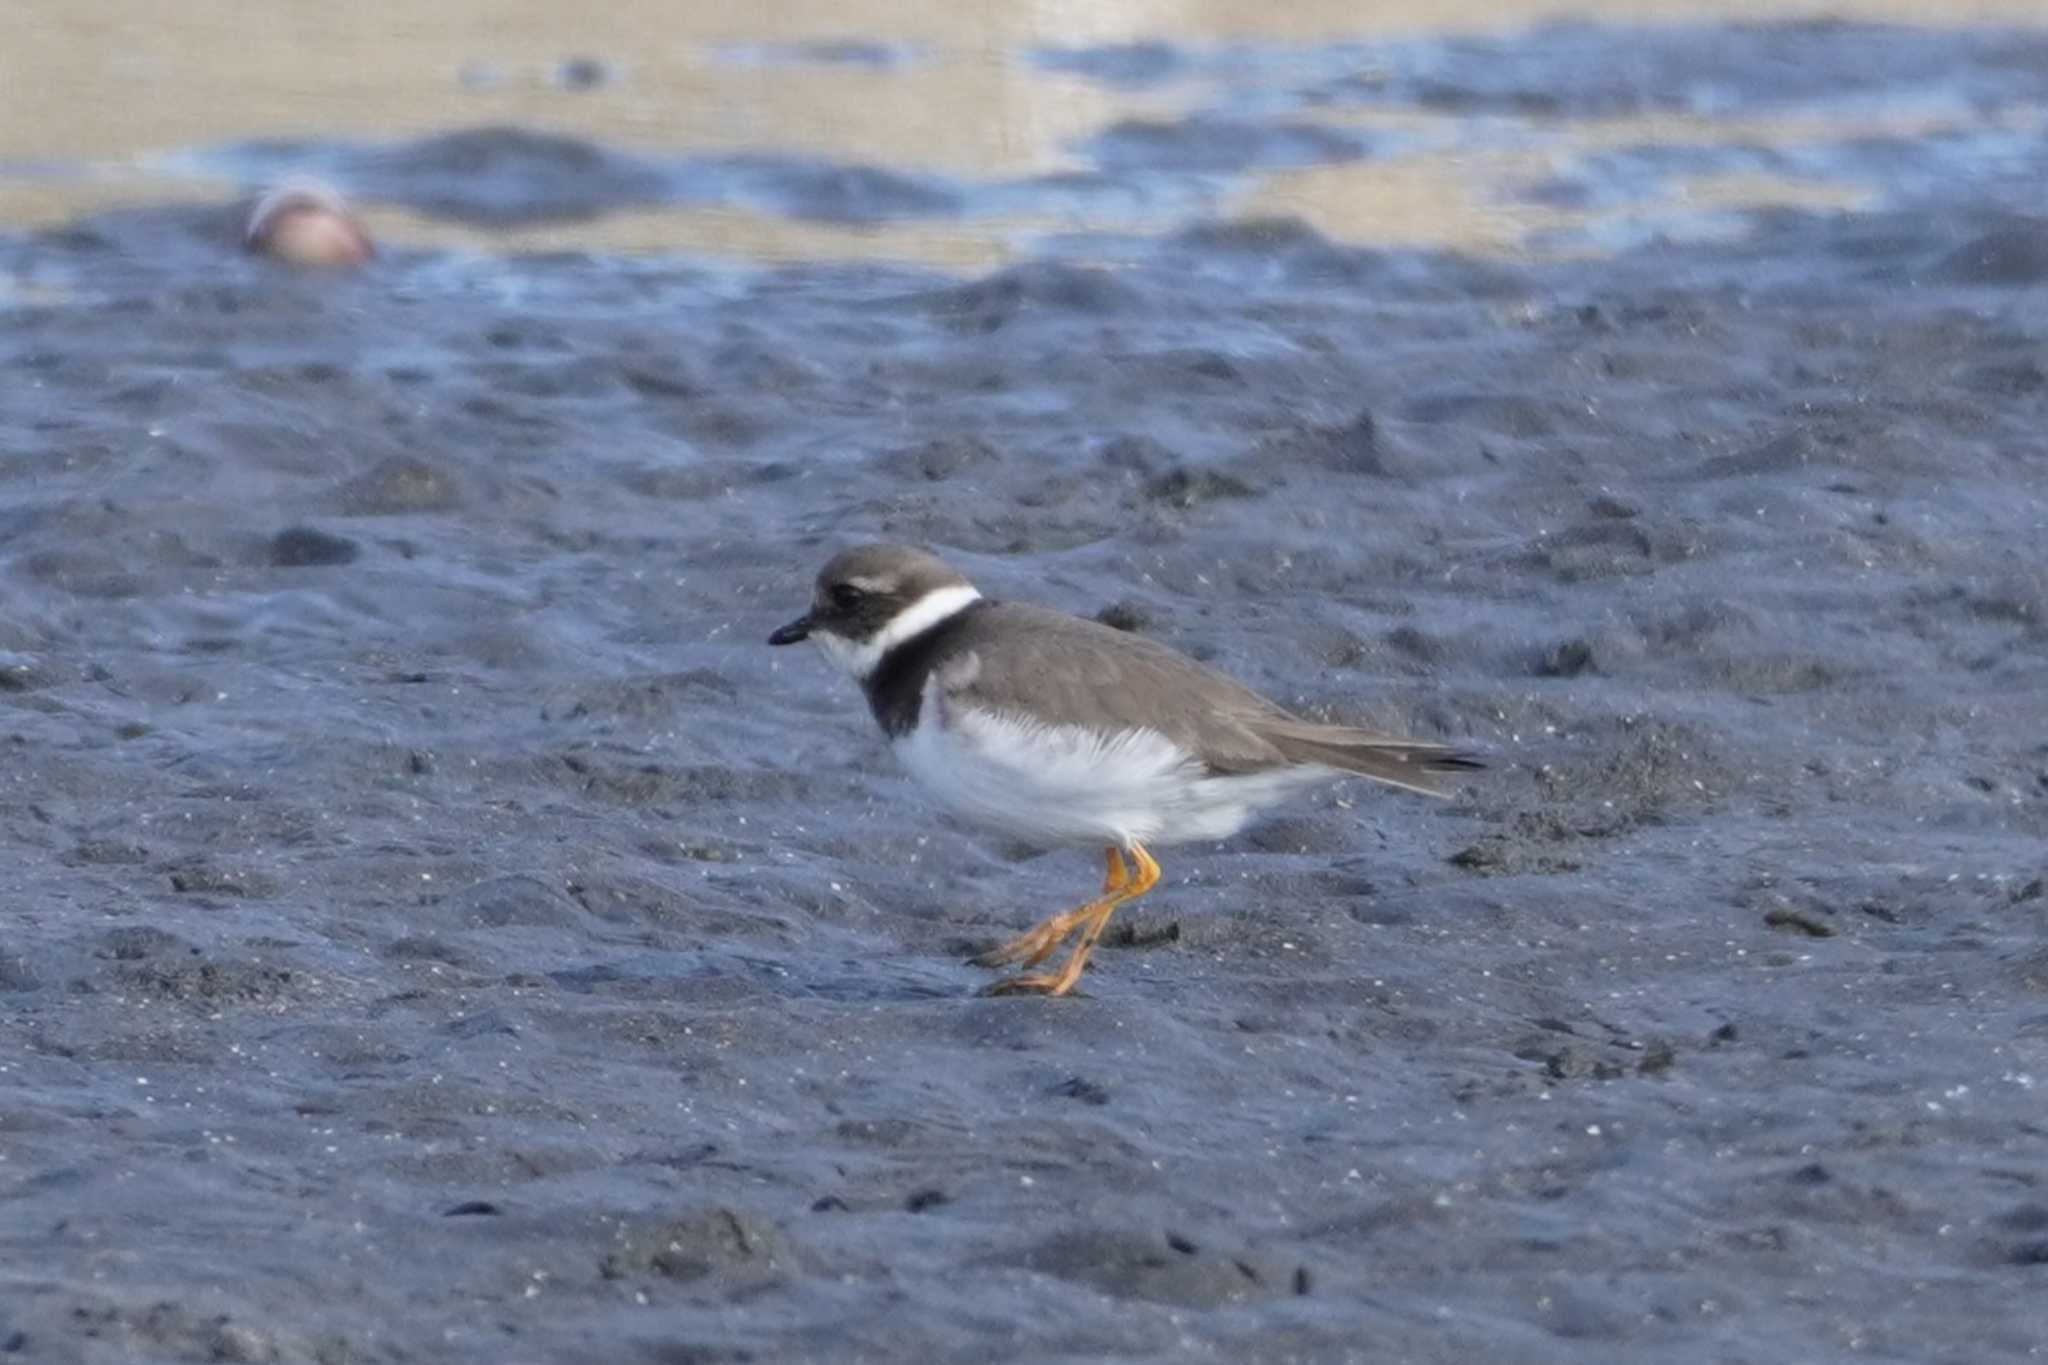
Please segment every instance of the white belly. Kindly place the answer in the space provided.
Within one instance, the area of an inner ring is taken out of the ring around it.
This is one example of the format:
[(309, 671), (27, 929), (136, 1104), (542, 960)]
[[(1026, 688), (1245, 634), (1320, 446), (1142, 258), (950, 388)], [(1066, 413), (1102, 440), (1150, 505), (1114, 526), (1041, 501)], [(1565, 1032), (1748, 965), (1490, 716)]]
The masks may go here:
[(1241, 776), (1210, 777), (1185, 751), (1155, 731), (1141, 730), (1108, 736), (1076, 727), (1047, 726), (1010, 715), (933, 705), (929, 696), (918, 726), (893, 744), (900, 761), (950, 810), (971, 820), (1036, 844), (1160, 845), (1225, 838), (1241, 829), (1253, 814), (1311, 783), (1339, 775), (1334, 770), (1312, 765)]

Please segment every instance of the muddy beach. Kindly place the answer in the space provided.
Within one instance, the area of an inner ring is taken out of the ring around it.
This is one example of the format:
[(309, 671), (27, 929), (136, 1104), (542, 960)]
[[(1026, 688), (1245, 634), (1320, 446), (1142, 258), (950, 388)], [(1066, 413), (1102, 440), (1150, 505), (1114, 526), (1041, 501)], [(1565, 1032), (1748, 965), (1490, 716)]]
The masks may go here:
[[(2048, 1354), (2048, 216), (2048, 36), (1823, 24), (1626, 34), (1591, 25), (1409, 48), (1047, 45), (1029, 61), (1117, 100), (1199, 77), (1207, 102), (1174, 116), (1117, 108), (1062, 171), (882, 167), (815, 151), (656, 153), (513, 125), (195, 150), (238, 189), (301, 163), (346, 182), (378, 225), (427, 222), (524, 243), (496, 253), (391, 231), (367, 270), (304, 275), (237, 251), (237, 196), (94, 210), (0, 232), (0, 1359), (290, 1362), (963, 1360), (1990, 1362)], [(1103, 618), (1197, 654), (1300, 710), (1473, 745), (1493, 766), (1445, 805), (1347, 783), (1306, 798), (1230, 843), (1177, 850), (1070, 1000), (986, 999), (968, 956), (1088, 891), (1093, 859), (1018, 847), (940, 818), (896, 767), (853, 690), (808, 652), (765, 647), (832, 549), (873, 537), (937, 546), (988, 590)], [(1493, 146), (1574, 119), (1734, 119), (1740, 136), (1592, 139), (1496, 191), (1534, 226), (1513, 251), (1347, 239), (1318, 199), (1245, 198), (1245, 176), (1370, 170), (1424, 136), (1340, 113), (1424, 111)], [(622, 216), (710, 209), (908, 244), (932, 224), (976, 246), (933, 259), (629, 250), (601, 237)], [(1967, 108), (1947, 124), (1784, 139), (1771, 119), (1844, 120), (1885, 104)], [(1805, 200), (1760, 204), (1669, 192), (1696, 176), (1804, 178)], [(896, 47), (792, 57), (889, 80)]]

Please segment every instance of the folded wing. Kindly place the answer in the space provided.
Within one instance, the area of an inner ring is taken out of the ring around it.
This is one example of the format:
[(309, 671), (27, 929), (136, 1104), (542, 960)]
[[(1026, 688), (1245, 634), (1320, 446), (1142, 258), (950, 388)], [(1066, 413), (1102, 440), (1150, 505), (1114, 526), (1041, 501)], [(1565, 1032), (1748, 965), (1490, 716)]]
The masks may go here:
[(1250, 773), (1294, 763), (1317, 763), (1423, 794), (1448, 795), (1453, 774), (1482, 767), (1478, 760), (1447, 745), (1300, 719), (1233, 680), (1159, 643), (1086, 620), (1019, 604), (994, 604), (974, 617), (948, 646), (960, 661), (976, 655), (973, 667), (938, 673), (949, 699), (968, 706), (1019, 715), (1060, 717), (1063, 722), (1109, 731), (1148, 728), (1164, 734), (1212, 774)]

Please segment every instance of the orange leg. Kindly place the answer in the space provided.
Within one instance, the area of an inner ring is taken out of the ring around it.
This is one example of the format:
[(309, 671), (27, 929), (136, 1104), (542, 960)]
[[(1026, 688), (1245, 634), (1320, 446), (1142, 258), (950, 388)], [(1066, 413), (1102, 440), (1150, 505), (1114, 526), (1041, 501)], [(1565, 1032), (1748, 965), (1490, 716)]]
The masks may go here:
[(1107, 868), (1102, 895), (1080, 908), (1051, 916), (1017, 938), (974, 958), (975, 965), (992, 967), (1016, 964), (1035, 966), (1053, 953), (1067, 937), (1125, 885), (1129, 875), (1119, 851), (1113, 847), (1107, 849)]
[[(993, 983), (985, 994), (1038, 993), (1057, 996), (1069, 993), (1079, 981), (1091, 951), (1100, 938), (1116, 908), (1151, 891), (1160, 878), (1160, 867), (1144, 848), (1133, 843), (1129, 851), (1134, 869), (1114, 886), (1106, 886), (1104, 895), (1089, 905), (1047, 923), (1078, 916), (1087, 918), (1076, 946), (1058, 972), (1021, 975)], [(1053, 950), (1050, 945), (1030, 962), (1040, 961)], [(1071, 931), (1071, 925), (1059, 932), (1062, 939)], [(1109, 856), (1115, 860), (1117, 851), (1112, 849)]]

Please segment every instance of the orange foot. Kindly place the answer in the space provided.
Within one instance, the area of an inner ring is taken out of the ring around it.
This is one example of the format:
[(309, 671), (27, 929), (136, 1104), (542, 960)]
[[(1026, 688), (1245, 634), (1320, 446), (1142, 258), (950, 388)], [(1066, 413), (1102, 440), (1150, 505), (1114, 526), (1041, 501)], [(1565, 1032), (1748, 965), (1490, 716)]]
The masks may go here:
[(1107, 867), (1102, 896), (1077, 909), (1053, 915), (1011, 941), (970, 959), (976, 966), (994, 967), (1018, 964), (1034, 967), (1050, 956), (1067, 937), (1125, 886), (1129, 875), (1119, 851), (1113, 847), (1107, 849)]
[(1077, 926), (1083, 926), (1078, 943), (1058, 972), (1018, 975), (992, 983), (983, 993), (989, 995), (1026, 994), (1065, 995), (1079, 982), (1090, 954), (1116, 908), (1151, 891), (1160, 878), (1160, 867), (1143, 847), (1134, 843), (1128, 849), (1134, 869), (1127, 869), (1115, 846), (1107, 850), (1107, 872), (1102, 896), (1078, 909), (1053, 916), (1017, 939), (975, 959), (983, 965), (1006, 965), (1014, 962), (1033, 967), (1050, 956)]

